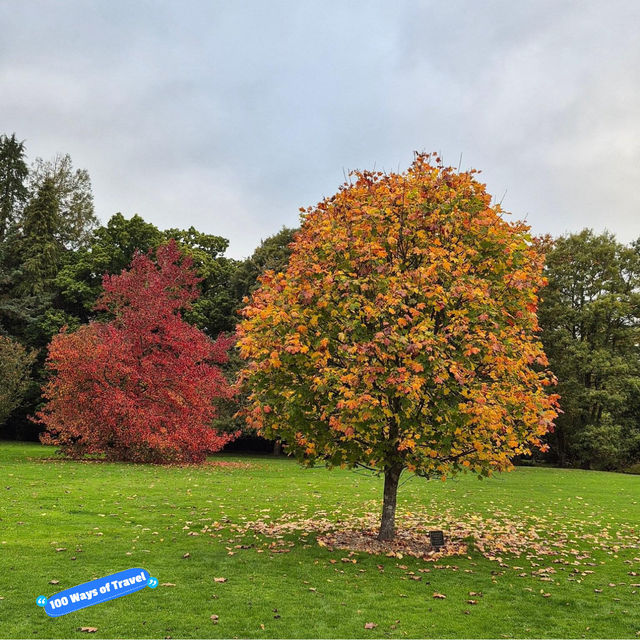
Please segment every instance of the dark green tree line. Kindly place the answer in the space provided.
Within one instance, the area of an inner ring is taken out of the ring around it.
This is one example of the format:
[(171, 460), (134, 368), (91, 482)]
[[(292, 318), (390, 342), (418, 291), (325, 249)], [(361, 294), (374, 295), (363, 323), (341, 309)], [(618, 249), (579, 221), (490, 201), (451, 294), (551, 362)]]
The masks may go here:
[[(31, 166), (27, 165), (25, 147), (14, 135), (0, 137), (0, 334), (18, 341), (32, 354), (31, 384), (20, 387), (23, 399), (14, 406), (11, 423), (3, 434), (31, 438), (37, 435), (25, 417), (36, 409), (40, 400), (40, 388), (46, 379), (43, 364), (46, 348), (52, 337), (65, 325), (72, 330), (96, 317), (93, 307), (101, 289), (104, 274), (118, 274), (128, 266), (137, 251), (147, 253), (173, 238), (183, 252), (191, 257), (200, 279), (201, 295), (184, 318), (213, 337), (234, 331), (243, 297), (251, 291), (263, 270), (285, 265), (292, 231), (284, 230), (273, 239), (267, 239), (251, 258), (241, 261), (226, 258), (228, 240), (219, 236), (200, 232), (194, 228), (161, 230), (136, 215), (128, 219), (118, 212), (106, 224), (99, 226), (94, 212), (90, 178), (87, 170), (74, 168), (70, 156), (58, 154), (51, 162), (38, 158)], [(235, 404), (226, 402), (220, 420), (235, 428)], [(234, 379), (237, 359), (233, 355), (226, 372), (230, 380)]]
[[(93, 309), (105, 274), (118, 274), (129, 265), (137, 250), (147, 254), (172, 238), (192, 258), (200, 279), (201, 296), (184, 318), (211, 336), (235, 332), (240, 310), (257, 286), (264, 272), (286, 270), (296, 229), (284, 228), (261, 242), (252, 255), (242, 261), (226, 257), (227, 239), (192, 228), (162, 230), (137, 215), (127, 218), (118, 212), (101, 226), (95, 216), (90, 178), (87, 170), (75, 168), (69, 155), (59, 154), (49, 161), (38, 158), (28, 165), (25, 144), (14, 135), (0, 135), (0, 335), (21, 346), (4, 350), (16, 363), (16, 349), (24, 349), (17, 391), (11, 394), (12, 415), (0, 435), (35, 438), (36, 434), (25, 418), (38, 407), (41, 386), (45, 379), (42, 365), (49, 341), (66, 324), (71, 330), (97, 317)], [(539, 317), (545, 350), (559, 382), (561, 415), (549, 440), (551, 460), (562, 465), (620, 469), (640, 462), (640, 241), (626, 246), (607, 233), (598, 235), (588, 230), (548, 241), (545, 271), (550, 284), (542, 293)], [(218, 428), (247, 429), (234, 415), (245, 399), (239, 395), (233, 401), (221, 400)], [(241, 364), (233, 348), (224, 369), (229, 381), (234, 381)]]
[(552, 453), (561, 465), (576, 465), (609, 469), (621, 468), (640, 461), (640, 242), (626, 247), (608, 233), (596, 235), (589, 229), (556, 239), (546, 257), (546, 273), (549, 283), (544, 291), (539, 313), (543, 342), (551, 367), (558, 379), (557, 391), (561, 396), (560, 406), (563, 412), (556, 421), (555, 431), (551, 438)]

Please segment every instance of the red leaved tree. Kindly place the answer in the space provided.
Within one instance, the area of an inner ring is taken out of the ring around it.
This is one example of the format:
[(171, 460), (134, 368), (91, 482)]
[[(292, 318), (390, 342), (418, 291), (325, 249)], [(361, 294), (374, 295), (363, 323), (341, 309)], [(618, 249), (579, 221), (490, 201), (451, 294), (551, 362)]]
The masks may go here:
[(236, 435), (220, 433), (212, 428), (216, 399), (230, 397), (231, 391), (218, 365), (226, 361), (230, 340), (222, 337), (214, 341), (182, 319), (181, 314), (197, 298), (199, 278), (193, 273), (191, 259), (182, 256), (175, 242), (157, 248), (155, 263), (148, 255), (139, 254), (133, 259), (130, 269), (103, 279), (104, 292), (94, 308), (113, 314), (111, 322), (93, 322), (72, 333), (63, 331), (51, 341), (47, 366), (55, 374), (43, 390), (47, 403), (37, 415), (37, 420), (48, 428), (41, 437), (42, 443), (60, 446), (63, 453), (72, 458), (89, 454), (103, 454), (107, 459), (147, 462), (201, 462), (207, 453), (219, 450)]

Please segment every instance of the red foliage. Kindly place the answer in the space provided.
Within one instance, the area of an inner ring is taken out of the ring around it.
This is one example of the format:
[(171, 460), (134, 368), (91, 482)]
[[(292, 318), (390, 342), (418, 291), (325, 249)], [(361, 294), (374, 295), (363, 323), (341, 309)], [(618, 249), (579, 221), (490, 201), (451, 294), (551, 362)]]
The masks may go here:
[(56, 373), (43, 390), (48, 403), (37, 415), (37, 421), (45, 425), (48, 431), (40, 437), (43, 443), (58, 445), (67, 456), (78, 457), (88, 454), (103, 454), (107, 459), (152, 462), (201, 462), (207, 453), (219, 450), (236, 435), (219, 433), (210, 426), (215, 414), (214, 399), (232, 396), (232, 392), (217, 364), (227, 362), (226, 350), (233, 340), (221, 337), (214, 341), (182, 319), (180, 312), (198, 297), (198, 278), (191, 267), (191, 260), (182, 256), (174, 241), (157, 249), (155, 263), (147, 255), (137, 254), (129, 270), (103, 279), (104, 292), (96, 304), (96, 310), (111, 311), (114, 319), (109, 322), (93, 322), (72, 333), (63, 331), (51, 341), (47, 367)]

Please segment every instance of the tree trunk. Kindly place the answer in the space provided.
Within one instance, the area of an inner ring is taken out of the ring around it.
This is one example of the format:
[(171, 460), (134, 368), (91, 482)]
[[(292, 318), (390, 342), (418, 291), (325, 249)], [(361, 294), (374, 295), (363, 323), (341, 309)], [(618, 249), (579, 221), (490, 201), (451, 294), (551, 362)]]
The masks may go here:
[(275, 456), (279, 456), (281, 452), (281, 440), (277, 440), (274, 442), (273, 455)]
[(382, 516), (378, 537), (380, 541), (391, 540), (395, 537), (395, 521), (396, 505), (398, 484), (402, 471), (402, 467), (394, 467), (385, 468), (385, 475)]
[(563, 428), (556, 424), (555, 433), (555, 437), (557, 450), (558, 464), (561, 468), (567, 466), (566, 436)]

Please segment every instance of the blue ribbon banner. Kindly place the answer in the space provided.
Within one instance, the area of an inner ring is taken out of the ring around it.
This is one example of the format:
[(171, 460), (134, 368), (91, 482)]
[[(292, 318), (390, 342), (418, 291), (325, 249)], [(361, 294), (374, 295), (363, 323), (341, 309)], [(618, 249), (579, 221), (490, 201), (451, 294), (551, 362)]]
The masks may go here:
[(133, 593), (142, 589), (146, 586), (154, 589), (158, 584), (158, 580), (150, 576), (148, 572), (140, 568), (132, 568), (61, 591), (50, 598), (39, 596), (36, 601), (37, 605), (43, 607), (48, 616), (55, 617), (60, 616), (97, 604)]

